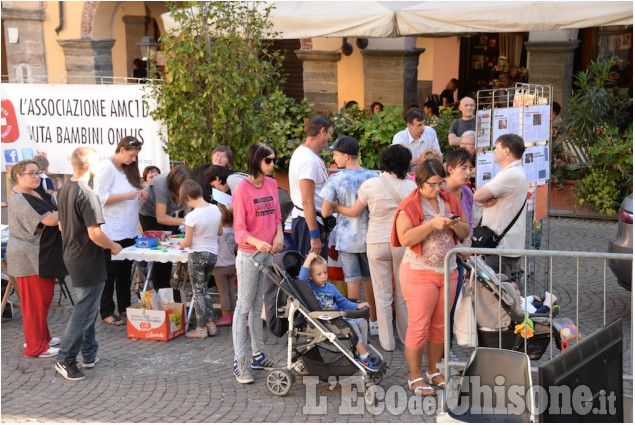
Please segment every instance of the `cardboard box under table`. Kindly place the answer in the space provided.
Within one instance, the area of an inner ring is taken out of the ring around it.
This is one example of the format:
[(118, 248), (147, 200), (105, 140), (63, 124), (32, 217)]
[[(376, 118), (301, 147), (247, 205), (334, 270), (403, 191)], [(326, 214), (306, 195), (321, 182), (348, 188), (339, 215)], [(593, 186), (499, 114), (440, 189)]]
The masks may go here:
[(159, 309), (145, 309), (141, 303), (127, 308), (126, 312), (127, 316), (127, 330), (129, 338), (149, 339), (166, 341), (172, 339), (185, 333), (184, 308), (184, 303), (178, 303), (158, 302)]

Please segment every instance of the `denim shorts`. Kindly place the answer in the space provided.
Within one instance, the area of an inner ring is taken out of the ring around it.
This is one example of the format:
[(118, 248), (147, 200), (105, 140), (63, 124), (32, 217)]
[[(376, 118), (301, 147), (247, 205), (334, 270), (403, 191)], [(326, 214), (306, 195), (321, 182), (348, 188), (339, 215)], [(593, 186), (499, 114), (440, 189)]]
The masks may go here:
[(366, 253), (356, 253), (338, 252), (346, 282), (353, 282), (361, 280), (370, 280), (370, 274), (368, 260)]

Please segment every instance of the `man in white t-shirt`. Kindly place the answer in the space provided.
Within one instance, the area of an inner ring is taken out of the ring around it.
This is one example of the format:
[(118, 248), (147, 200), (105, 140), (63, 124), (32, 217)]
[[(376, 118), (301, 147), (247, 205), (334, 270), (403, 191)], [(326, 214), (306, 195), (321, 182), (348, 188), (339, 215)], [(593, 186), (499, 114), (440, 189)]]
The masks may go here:
[(435, 149), (441, 153), (436, 132), (433, 128), (424, 124), (424, 114), (420, 109), (413, 107), (406, 112), (405, 116), (407, 128), (395, 134), (392, 141), (392, 145), (400, 144), (405, 146), (411, 151), (412, 157), (410, 164), (410, 171), (414, 173), (414, 170), (421, 160), (420, 157), (424, 150), (431, 148)]
[[(497, 248), (504, 249), (525, 249), (526, 205), (522, 206), (527, 197), (527, 181), (522, 162), (522, 158), (525, 148), (523, 139), (519, 136), (512, 134), (506, 134), (499, 137), (496, 143), (494, 151), (494, 159), (502, 168), (490, 182), (478, 188), (474, 194), (474, 200), (477, 205), (485, 207), (482, 217), (482, 225), (490, 228), (495, 232), (500, 235), (511, 222), (522, 207), (522, 211), (516, 222), (498, 244)], [(517, 269), (519, 257), (515, 256), (502, 256), (502, 263), (501, 272), (511, 278), (511, 272)], [(499, 268), (499, 255), (494, 255), (485, 256), (485, 262), (497, 272)]]
[(322, 206), (323, 200), (319, 194), (328, 177), (326, 165), (320, 157), (319, 152), (327, 147), (333, 132), (333, 122), (325, 116), (317, 114), (310, 118), (306, 129), (307, 137), (304, 143), (295, 150), (289, 164), (289, 174), (290, 196), (294, 206), (292, 213), (292, 238), (297, 250), (305, 256), (309, 252), (314, 252), (327, 259), (327, 248), (328, 235), (324, 230), (322, 218), (318, 216), (317, 208)]

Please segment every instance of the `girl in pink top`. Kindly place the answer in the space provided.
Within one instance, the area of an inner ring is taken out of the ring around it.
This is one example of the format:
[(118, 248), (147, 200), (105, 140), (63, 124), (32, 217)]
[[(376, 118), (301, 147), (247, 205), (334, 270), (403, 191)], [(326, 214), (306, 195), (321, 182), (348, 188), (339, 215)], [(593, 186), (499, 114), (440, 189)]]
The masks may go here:
[[(251, 369), (269, 369), (277, 366), (274, 360), (264, 352), (263, 328), (260, 324), (263, 301), (262, 289), (265, 277), (249, 259), (254, 252), (275, 254), (283, 249), (283, 235), (277, 185), (274, 179), (266, 176), (273, 172), (276, 160), (275, 150), (267, 144), (258, 142), (248, 148), (246, 159), (249, 176), (240, 182), (233, 193), (232, 201), (234, 209), (234, 228), (238, 251), (236, 259), (236, 268), (238, 280), (238, 294), (234, 313), (232, 330), (235, 355), (233, 367), (233, 373), (240, 384), (252, 383), (254, 379), (245, 362), (245, 356), (247, 336), (247, 317), (251, 325), (249, 329), (252, 349)], [(258, 262), (266, 266), (272, 266), (272, 255), (258, 255)]]

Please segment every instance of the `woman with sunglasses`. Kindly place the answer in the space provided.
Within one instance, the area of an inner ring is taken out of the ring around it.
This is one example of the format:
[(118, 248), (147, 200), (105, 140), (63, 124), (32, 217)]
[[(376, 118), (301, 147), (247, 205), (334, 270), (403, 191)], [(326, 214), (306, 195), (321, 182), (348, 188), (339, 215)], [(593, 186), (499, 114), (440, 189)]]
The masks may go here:
[[(446, 253), (456, 246), (458, 240), (467, 237), (471, 227), (464, 217), (460, 202), (452, 192), (444, 190), (446, 173), (442, 164), (436, 159), (429, 159), (420, 163), (415, 170), (417, 188), (400, 203), (395, 216), (391, 238), (392, 246), (407, 246), (400, 269), (401, 286), (408, 312), (408, 325), (405, 344), (405, 355), (409, 370), (408, 386), (417, 395), (434, 395), (435, 391), (430, 384), (440, 388), (445, 388), (445, 380), (435, 365), (442, 359), (444, 335), (444, 261)], [(455, 256), (452, 256), (450, 266), (450, 300), (454, 299), (458, 276)], [(422, 376), (422, 358), (424, 346), (427, 354), (427, 362), (426, 381)]]
[(233, 372), (238, 382), (243, 384), (252, 383), (254, 379), (245, 362), (247, 334), (247, 318), (249, 318), (249, 330), (253, 356), (250, 365), (251, 369), (262, 369), (275, 367), (276, 363), (264, 350), (263, 328), (261, 324), (261, 317), (263, 301), (263, 285), (265, 276), (249, 259), (256, 252), (261, 253), (255, 257), (262, 266), (272, 266), (272, 255), (283, 250), (283, 234), (277, 184), (273, 178), (268, 177), (273, 171), (276, 161), (275, 150), (269, 144), (257, 142), (249, 147), (246, 154), (247, 167), (249, 175), (237, 185), (233, 195), (235, 240), (238, 244), (238, 252), (236, 260), (236, 268), (238, 280), (238, 291), (232, 327), (234, 350), (235, 354), (233, 368)]
[(18, 285), (22, 310), (25, 345), (24, 356), (29, 357), (51, 357), (56, 355), (59, 350), (51, 346), (59, 344), (60, 338), (51, 338), (47, 323), (47, 317), (54, 294), (56, 278), (62, 278), (68, 274), (63, 262), (61, 233), (58, 227), (58, 215), (57, 208), (51, 195), (40, 189), (40, 176), (38, 164), (31, 160), (23, 160), (14, 165), (10, 172), (11, 178), (16, 184), (11, 188), (9, 197), (8, 220), (10, 232), (6, 254), (8, 274), (16, 278)]
[[(138, 198), (139, 192), (143, 187), (138, 165), (138, 156), (143, 143), (132, 136), (125, 136), (117, 145), (114, 155), (103, 161), (94, 178), (94, 189), (98, 196), (101, 204), (105, 222), (101, 227), (102, 231), (111, 239), (119, 244), (124, 248), (135, 244), (135, 239), (139, 233), (138, 210)], [(131, 260), (111, 260), (111, 250), (104, 250), (107, 269), (107, 278), (100, 304), (100, 312), (102, 320), (109, 325), (119, 326), (125, 324), (120, 316), (125, 315), (126, 309), (131, 305), (130, 294), (130, 280), (132, 264)], [(113, 298), (116, 289), (117, 307), (119, 314), (116, 313)]]

